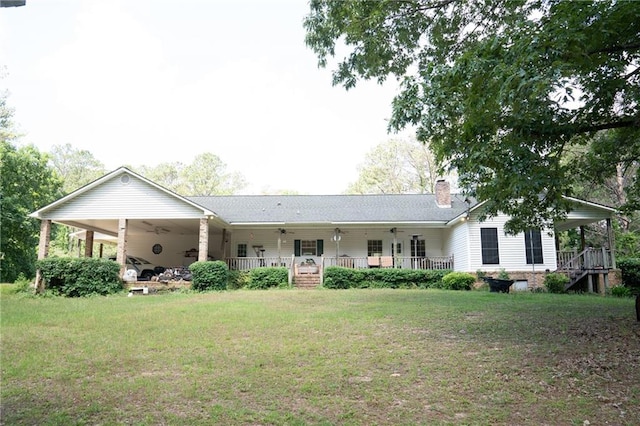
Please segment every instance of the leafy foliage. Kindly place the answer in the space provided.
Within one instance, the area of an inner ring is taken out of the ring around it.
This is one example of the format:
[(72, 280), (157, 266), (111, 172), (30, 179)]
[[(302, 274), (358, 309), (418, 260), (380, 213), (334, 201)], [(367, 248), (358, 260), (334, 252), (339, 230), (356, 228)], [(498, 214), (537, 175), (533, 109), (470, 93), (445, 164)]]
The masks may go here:
[(627, 287), (640, 288), (640, 258), (626, 258), (622, 259), (619, 259), (617, 263), (618, 268), (621, 270), (622, 280), (623, 284)]
[[(459, 172), (461, 187), (484, 203), (486, 217), (502, 212), (512, 216), (505, 229), (511, 233), (544, 226), (564, 217), (571, 206), (563, 196), (572, 194), (572, 185), (580, 176), (574, 172), (585, 163), (563, 163), (562, 158), (569, 147), (583, 145), (599, 131), (614, 129), (621, 134), (616, 145), (602, 144), (593, 159), (611, 167), (640, 150), (639, 110), (640, 106), (640, 9), (635, 2), (606, 0), (596, 2), (479, 0), (471, 2), (440, 0), (361, 2), (339, 2), (328, 0), (313, 0), (304, 23), (307, 32), (306, 43), (317, 55), (321, 67), (340, 52), (348, 52), (337, 60), (332, 83), (350, 89), (361, 79), (374, 79), (380, 82), (393, 75), (400, 81), (400, 92), (394, 99), (389, 129), (397, 130), (416, 125), (418, 139), (432, 146), (438, 161)], [(640, 195), (640, 184), (636, 178), (631, 195)]]
[(1, 222), (0, 243), (2, 263), (0, 282), (13, 282), (21, 273), (28, 277), (35, 277), (35, 269), (40, 223), (37, 219), (27, 217), (30, 213), (60, 197), (61, 182), (47, 166), (48, 157), (31, 145), (24, 146), (17, 148), (12, 142), (16, 138), (11, 128), (11, 112), (6, 106), (6, 97), (0, 97), (0, 172)]
[(545, 288), (551, 293), (564, 293), (566, 284), (568, 284), (570, 280), (566, 275), (559, 273), (550, 273), (545, 276), (544, 283)]
[(90, 258), (57, 258), (51, 257), (37, 261), (37, 267), (41, 272), (46, 288), (56, 294), (72, 297), (81, 297), (93, 295), (107, 295), (123, 291), (123, 284), (119, 276), (120, 266), (115, 262), (106, 259)]
[(442, 277), (442, 288), (449, 290), (471, 290), (476, 280), (476, 278), (471, 274), (463, 272), (452, 272)]
[(288, 286), (288, 270), (284, 267), (263, 267), (261, 268), (256, 268), (250, 271), (250, 279), (246, 287), (249, 289), (267, 289), (277, 287)]
[(331, 289), (366, 288), (441, 288), (442, 277), (450, 272), (446, 270), (441, 271), (429, 270), (393, 269), (358, 269), (339, 267), (327, 267), (324, 271), (324, 276), (323, 287)]
[(230, 290), (234, 290), (241, 289), (247, 287), (250, 281), (250, 271), (229, 270), (227, 288)]
[(152, 167), (143, 166), (137, 171), (147, 178), (169, 189), (182, 195), (189, 196), (230, 195), (240, 190), (246, 186), (246, 181), (240, 173), (227, 171), (227, 165), (216, 155), (212, 153), (204, 153), (197, 156), (192, 163), (186, 165), (179, 162), (162, 163)]
[(199, 261), (191, 264), (189, 268), (193, 275), (192, 284), (191, 286), (193, 290), (199, 291), (224, 290), (227, 288), (228, 276), (229, 272), (227, 264), (222, 261)]
[(622, 285), (623, 286), (619, 285), (611, 288), (611, 295), (612, 295), (616, 297), (632, 297), (632, 293), (631, 289)]
[(105, 174), (106, 170), (102, 162), (95, 158), (92, 153), (86, 150), (81, 150), (73, 148), (70, 144), (53, 146), (49, 154), (50, 158), (49, 163), (55, 172), (63, 183), (62, 189), (65, 195), (97, 179)]
[(439, 176), (434, 156), (429, 147), (413, 138), (407, 139), (394, 139), (380, 144), (366, 154), (365, 161), (358, 168), (359, 172), (357, 180), (348, 187), (347, 193), (370, 194), (389, 193), (393, 194), (408, 193), (433, 193), (435, 188), (435, 183)]

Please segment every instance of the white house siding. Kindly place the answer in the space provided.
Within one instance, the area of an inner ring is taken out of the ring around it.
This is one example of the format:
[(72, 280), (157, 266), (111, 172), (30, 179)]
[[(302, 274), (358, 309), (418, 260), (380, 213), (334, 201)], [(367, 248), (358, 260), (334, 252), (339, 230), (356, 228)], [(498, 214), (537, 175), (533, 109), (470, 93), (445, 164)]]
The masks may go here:
[(47, 212), (47, 218), (52, 220), (95, 219), (111, 219), (118, 218), (139, 219), (170, 218), (174, 219), (199, 218), (203, 216), (203, 211), (185, 202), (177, 202), (177, 198), (133, 176), (127, 174), (130, 182), (123, 184), (120, 179), (122, 175), (118, 175), (92, 190), (78, 195), (67, 202)]
[[(382, 228), (356, 228), (340, 227), (343, 232), (339, 245), (339, 255), (346, 255), (352, 257), (367, 257), (367, 240), (383, 240), (383, 256), (390, 256), (394, 239), (390, 230), (393, 226), (386, 226)], [(232, 232), (230, 252), (227, 256), (236, 257), (238, 244), (247, 244), (247, 257), (255, 257), (255, 253), (252, 247), (262, 245), (265, 250), (264, 257), (277, 257), (278, 228), (273, 229), (237, 229)], [(294, 240), (315, 240), (322, 239), (324, 243), (324, 257), (332, 257), (336, 255), (337, 244), (332, 239), (335, 228), (331, 228), (286, 228), (288, 233), (282, 236), (281, 251), (282, 257), (291, 257), (294, 253)], [(401, 245), (402, 251), (401, 256), (411, 256), (410, 245), (414, 234), (420, 235), (419, 239), (424, 239), (427, 257), (432, 256), (447, 256), (451, 253), (444, 252), (443, 229), (433, 228), (398, 228), (397, 241)]]
[[(473, 272), (480, 270), (487, 272), (497, 272), (504, 268), (507, 272), (514, 271), (532, 271), (533, 265), (526, 263), (526, 256), (525, 237), (523, 233), (513, 236), (507, 236), (504, 232), (504, 225), (509, 218), (501, 214), (500, 216), (481, 222), (472, 219), (469, 223), (469, 233), (470, 251), (468, 271)], [(496, 265), (484, 265), (482, 262), (481, 241), (480, 228), (497, 228), (499, 257), (500, 263)], [(542, 230), (541, 234), (544, 264), (535, 264), (536, 271), (542, 271), (547, 270), (554, 271), (557, 267), (555, 244), (554, 237), (549, 234), (546, 230)]]
[(454, 255), (454, 270), (458, 271), (475, 272), (470, 267), (470, 252), (469, 229), (468, 222), (460, 222), (444, 232), (445, 252)]

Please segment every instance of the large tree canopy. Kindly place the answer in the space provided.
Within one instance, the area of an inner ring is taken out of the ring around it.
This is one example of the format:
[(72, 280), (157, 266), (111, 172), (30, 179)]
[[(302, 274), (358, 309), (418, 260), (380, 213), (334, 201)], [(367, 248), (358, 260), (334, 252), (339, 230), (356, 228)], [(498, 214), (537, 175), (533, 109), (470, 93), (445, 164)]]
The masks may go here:
[[(513, 216), (507, 231), (514, 232), (533, 226), (548, 225), (565, 215), (569, 207), (561, 195), (571, 195), (574, 181), (592, 159), (609, 161), (611, 171), (640, 147), (640, 2), (604, 0), (594, 2), (491, 0), (336, 1), (330, 0), (311, 0), (309, 15), (304, 20), (307, 44), (318, 56), (320, 66), (327, 66), (335, 56), (338, 62), (333, 75), (333, 84), (352, 88), (359, 79), (375, 79), (381, 82), (393, 75), (400, 81), (400, 91), (393, 102), (389, 130), (396, 131), (412, 125), (416, 127), (419, 140), (429, 142), (440, 162), (458, 170), (461, 186), (485, 204), (487, 215), (494, 215), (500, 211)], [(615, 144), (599, 144), (604, 151), (570, 163), (561, 159), (571, 146), (587, 144), (599, 131), (612, 130), (619, 133)], [(638, 194), (638, 180), (634, 177), (629, 194)]]
[(358, 168), (358, 179), (349, 185), (346, 193), (359, 194), (390, 194), (413, 193), (433, 193), (435, 189), (435, 183), (439, 176), (434, 156), (428, 145), (419, 142), (413, 137), (405, 139), (394, 139), (381, 143), (366, 154), (364, 162)]
[(0, 282), (13, 282), (22, 274), (27, 278), (34, 277), (39, 231), (39, 220), (28, 217), (28, 214), (56, 199), (60, 194), (61, 183), (47, 165), (47, 156), (30, 145), (17, 148), (14, 143), (18, 138), (14, 130), (12, 119), (13, 111), (6, 105), (6, 94), (0, 94), (0, 229)]

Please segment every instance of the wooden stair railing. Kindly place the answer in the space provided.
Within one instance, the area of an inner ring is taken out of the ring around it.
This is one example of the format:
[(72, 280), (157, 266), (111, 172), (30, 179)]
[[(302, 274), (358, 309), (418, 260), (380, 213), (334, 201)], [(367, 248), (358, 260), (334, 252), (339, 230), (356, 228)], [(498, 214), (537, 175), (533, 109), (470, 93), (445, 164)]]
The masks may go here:
[(570, 258), (558, 263), (556, 272), (566, 274), (570, 281), (565, 287), (565, 291), (570, 288), (583, 278), (589, 274), (596, 273), (603, 270), (611, 269), (612, 261), (610, 250), (604, 248), (600, 249), (588, 248)]

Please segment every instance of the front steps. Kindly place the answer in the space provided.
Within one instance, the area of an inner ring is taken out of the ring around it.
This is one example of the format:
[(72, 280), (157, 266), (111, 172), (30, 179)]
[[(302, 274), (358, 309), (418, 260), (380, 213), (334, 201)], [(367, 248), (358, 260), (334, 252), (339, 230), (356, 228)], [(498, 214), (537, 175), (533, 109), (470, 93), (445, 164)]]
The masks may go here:
[(320, 276), (319, 274), (300, 274), (294, 276), (293, 283), (295, 288), (304, 289), (314, 289), (318, 287), (321, 283)]

